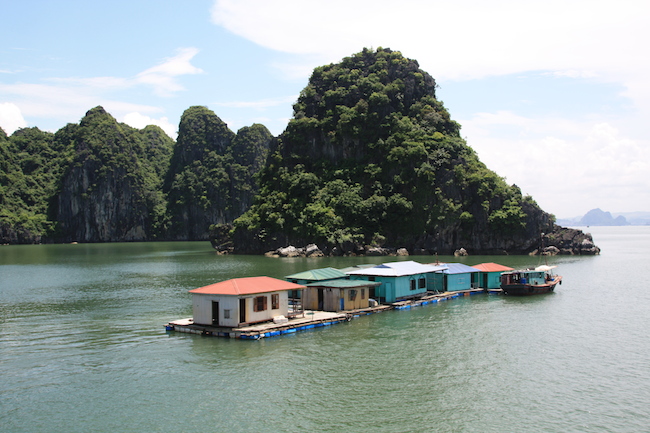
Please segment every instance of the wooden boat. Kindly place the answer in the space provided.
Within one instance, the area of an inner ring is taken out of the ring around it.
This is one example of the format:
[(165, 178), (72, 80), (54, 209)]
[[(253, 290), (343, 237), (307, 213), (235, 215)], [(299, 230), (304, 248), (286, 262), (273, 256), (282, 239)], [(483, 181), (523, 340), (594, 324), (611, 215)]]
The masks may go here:
[(547, 293), (552, 292), (557, 284), (561, 284), (562, 276), (554, 275), (552, 271), (555, 266), (543, 265), (533, 269), (519, 270), (504, 272), (501, 276), (501, 288), (505, 294), (517, 296), (523, 296)]

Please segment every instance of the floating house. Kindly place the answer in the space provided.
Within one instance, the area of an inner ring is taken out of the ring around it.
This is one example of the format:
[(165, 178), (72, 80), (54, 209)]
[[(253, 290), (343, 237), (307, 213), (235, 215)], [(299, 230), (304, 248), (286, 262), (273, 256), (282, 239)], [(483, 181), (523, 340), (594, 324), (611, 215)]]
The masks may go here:
[(340, 311), (364, 309), (370, 307), (370, 300), (374, 294), (375, 287), (382, 283), (362, 280), (336, 279), (328, 281), (309, 283), (303, 293), (302, 304), (305, 309), (336, 312)]
[(193, 318), (195, 324), (206, 325), (218, 327), (239, 327), (243, 325), (274, 320), (275, 319), (289, 317), (292, 313), (289, 308), (289, 291), (296, 290), (303, 290), (305, 286), (286, 281), (264, 276), (258, 277), (236, 278), (188, 291), (192, 294)]
[(392, 262), (345, 272), (350, 276), (350, 280), (364, 280), (382, 283), (371, 292), (371, 298), (377, 299), (382, 303), (393, 303), (400, 300), (404, 300), (421, 296), (428, 291), (428, 286), (427, 281), (430, 275), (440, 270), (444, 269), (446, 265), (441, 266), (427, 265), (412, 261), (403, 261), (399, 262)]
[[(285, 277), (286, 280), (301, 285), (306, 285), (311, 283), (331, 281), (341, 279), (349, 279), (349, 277), (343, 272), (337, 269), (330, 267), (310, 270), (290, 275)], [(289, 297), (295, 299), (300, 299), (302, 295), (301, 291), (291, 291)], [(337, 311), (335, 310), (327, 310), (330, 311)]]
[(433, 290), (440, 292), (449, 292), (469, 290), (477, 287), (476, 280), (479, 269), (459, 263), (442, 264), (446, 267), (433, 274), (430, 274), (428, 283)]
[(490, 262), (491, 263), (483, 263), (473, 266), (474, 268), (479, 269), (478, 280), (477, 280), (480, 287), (487, 290), (500, 288), (501, 283), (500, 278), (502, 273), (514, 270), (513, 268)]

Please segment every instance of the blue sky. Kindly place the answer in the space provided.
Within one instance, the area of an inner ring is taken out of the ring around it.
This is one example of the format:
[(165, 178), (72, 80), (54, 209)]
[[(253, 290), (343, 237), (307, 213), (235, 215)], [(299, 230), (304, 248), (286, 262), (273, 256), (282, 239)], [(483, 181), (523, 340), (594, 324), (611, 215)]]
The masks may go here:
[(292, 115), (292, 106), (314, 67), (338, 61), (365, 48), (390, 47), (417, 61), (440, 85), (437, 95), (462, 127), (461, 133), (487, 166), (534, 197), (543, 209), (560, 217), (579, 216), (596, 207), (612, 212), (650, 211), (650, 133), (646, 127), (650, 111), (650, 59), (645, 54), (650, 28), (645, 21), (650, 6), (639, 0), (540, 1), (420, 0), (332, 0), (325, 2), (302, 0), (194, 0), (190, 2), (141, 0), (101, 2), (77, 1), (0, 0), (3, 22), (0, 28), (0, 126), (8, 133), (29, 125), (53, 132), (70, 122), (77, 123), (90, 108), (101, 105), (120, 121), (139, 127), (156, 123), (174, 137), (181, 114), (191, 105), (206, 105), (234, 130), (261, 122), (276, 135), (281, 133)]

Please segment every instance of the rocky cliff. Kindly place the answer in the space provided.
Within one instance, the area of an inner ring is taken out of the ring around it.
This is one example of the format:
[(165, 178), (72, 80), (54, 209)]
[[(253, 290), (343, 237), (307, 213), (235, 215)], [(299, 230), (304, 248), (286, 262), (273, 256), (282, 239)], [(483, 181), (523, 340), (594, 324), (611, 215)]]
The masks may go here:
[(257, 191), (256, 174), (265, 163), (273, 137), (266, 127), (258, 124), (242, 128), (235, 134), (211, 111), (204, 107), (191, 107), (184, 113), (179, 126), (179, 137), (176, 143), (159, 128), (152, 125), (140, 130), (118, 122), (100, 106), (87, 112), (79, 124), (69, 124), (54, 134), (33, 128), (22, 128), (9, 137), (0, 130), (0, 238), (3, 243), (143, 241), (147, 240), (208, 240), (210, 225), (230, 223), (250, 206)]
[(339, 63), (316, 68), (294, 107), (294, 116), (274, 147), (260, 178), (261, 193), (250, 210), (235, 221), (235, 251), (257, 253), (276, 249), (283, 246), (315, 243), (325, 252), (353, 253), (368, 250), (368, 246), (406, 247), (409, 251), (450, 254), (462, 246), (471, 254), (527, 254), (537, 248), (541, 234), (554, 231), (554, 217), (540, 209), (532, 197), (524, 196), (516, 185), (510, 185), (480, 162), (476, 154), (460, 135), (460, 128), (436, 96), (436, 81), (413, 60), (405, 58), (398, 52), (380, 48), (376, 51), (366, 50), (344, 59)]
[(56, 197), (55, 218), (59, 225), (58, 239), (66, 241), (100, 242), (148, 240), (156, 237), (152, 233), (156, 220), (156, 209), (164, 205), (163, 200), (156, 192), (160, 187), (160, 179), (156, 171), (154, 154), (163, 158), (171, 152), (172, 141), (163, 133), (143, 134), (139, 131), (119, 123), (101, 107), (96, 107), (88, 112), (79, 125), (69, 128), (66, 135), (75, 153), (61, 181), (60, 191)]
[(215, 113), (205, 107), (195, 106), (185, 111), (180, 121), (178, 138), (165, 183), (164, 191), (168, 196), (168, 206), (170, 219), (168, 237), (173, 239), (192, 240), (209, 240), (209, 230), (210, 225), (230, 223), (250, 207), (254, 196), (258, 191), (253, 177), (266, 160), (268, 149), (273, 137), (266, 127), (259, 125), (243, 128), (235, 135)]

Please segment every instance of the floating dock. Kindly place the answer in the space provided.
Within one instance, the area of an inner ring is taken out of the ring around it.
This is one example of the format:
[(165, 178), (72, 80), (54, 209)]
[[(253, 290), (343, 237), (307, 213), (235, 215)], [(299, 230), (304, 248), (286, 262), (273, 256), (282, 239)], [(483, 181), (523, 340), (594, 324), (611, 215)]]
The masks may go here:
[(206, 325), (193, 324), (193, 319), (182, 319), (170, 322), (166, 326), (167, 331), (173, 331), (220, 337), (246, 339), (251, 339), (256, 340), (261, 338), (272, 337), (331, 325), (351, 320), (353, 316), (352, 312), (342, 312), (338, 313), (319, 311), (306, 311), (299, 317), (291, 318), (284, 323), (265, 322), (236, 328), (225, 328)]
[(299, 316), (290, 318), (284, 323), (265, 322), (234, 328), (217, 327), (208, 325), (195, 324), (192, 318), (181, 319), (172, 321), (165, 325), (166, 330), (186, 333), (229, 338), (256, 340), (299, 332), (346, 322), (361, 316), (391, 310), (402, 310), (444, 301), (460, 297), (487, 292), (483, 289), (472, 289), (463, 291), (439, 293), (429, 293), (422, 297), (356, 310), (349, 310), (340, 312), (306, 311)]

